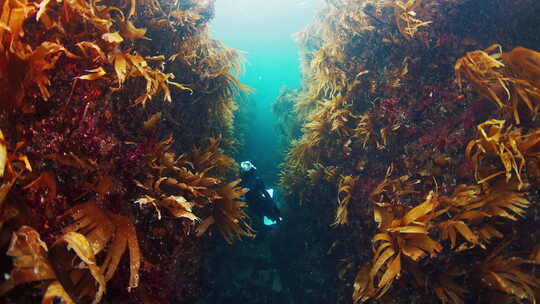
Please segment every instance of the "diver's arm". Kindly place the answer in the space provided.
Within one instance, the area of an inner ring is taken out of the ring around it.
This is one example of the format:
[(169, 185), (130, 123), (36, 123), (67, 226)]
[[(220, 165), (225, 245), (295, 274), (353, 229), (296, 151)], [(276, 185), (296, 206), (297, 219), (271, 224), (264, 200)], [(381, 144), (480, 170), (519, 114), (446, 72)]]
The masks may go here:
[(272, 199), (272, 197), (271, 196), (266, 189), (262, 189), (262, 194), (265, 199), (273, 200)]
[(257, 192), (262, 194), (262, 196), (266, 199), (271, 199), (271, 197), (269, 193), (267, 192), (263, 181), (261, 178), (257, 177), (255, 181), (255, 187)]

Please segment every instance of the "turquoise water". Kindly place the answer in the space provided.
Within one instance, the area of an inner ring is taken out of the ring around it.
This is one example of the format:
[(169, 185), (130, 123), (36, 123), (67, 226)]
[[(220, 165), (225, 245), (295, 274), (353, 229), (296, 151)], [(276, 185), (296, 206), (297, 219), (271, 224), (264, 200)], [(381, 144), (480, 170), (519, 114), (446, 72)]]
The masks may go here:
[(212, 36), (219, 39), (229, 46), (245, 52), (245, 71), (240, 78), (243, 83), (253, 88), (254, 92), (248, 97), (254, 112), (251, 118), (250, 127), (244, 139), (246, 143), (242, 156), (253, 160), (267, 184), (275, 184), (280, 160), (280, 144), (274, 128), (275, 119), (271, 110), (272, 103), (282, 87), (298, 88), (301, 82), (300, 65), (297, 46), (293, 39), (293, 35), (309, 24), (313, 23), (316, 9), (322, 6), (322, 0), (304, 0), (300, 1), (286, 0), (221, 0), (216, 2), (216, 14), (215, 19), (212, 23)]

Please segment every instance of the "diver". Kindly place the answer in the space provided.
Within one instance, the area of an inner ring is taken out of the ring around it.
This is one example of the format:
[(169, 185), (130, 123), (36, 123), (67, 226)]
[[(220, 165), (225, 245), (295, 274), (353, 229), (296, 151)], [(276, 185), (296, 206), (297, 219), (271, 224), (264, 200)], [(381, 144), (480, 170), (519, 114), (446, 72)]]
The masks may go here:
[(256, 167), (249, 161), (245, 161), (240, 164), (242, 173), (240, 186), (249, 189), (245, 195), (245, 198), (248, 204), (248, 207), (252, 214), (262, 219), (263, 219), (265, 225), (270, 225), (278, 223), (283, 219), (280, 216), (280, 212), (272, 197), (265, 187), (263, 180), (258, 176)]

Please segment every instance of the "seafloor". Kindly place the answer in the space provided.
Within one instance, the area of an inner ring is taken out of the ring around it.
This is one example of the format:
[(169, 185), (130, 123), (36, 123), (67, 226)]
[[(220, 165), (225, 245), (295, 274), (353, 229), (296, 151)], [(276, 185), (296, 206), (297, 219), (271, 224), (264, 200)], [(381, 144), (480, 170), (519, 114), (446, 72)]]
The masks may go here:
[(0, 284), (0, 302), (5, 303), (382, 303), (534, 303), (540, 299), (540, 207), (540, 122), (540, 1), (529, 0), (326, 0), (315, 23), (295, 36), (301, 50), (303, 83), (300, 89), (283, 89), (273, 106), (282, 140), (286, 146), (276, 195), (284, 220), (278, 226), (266, 227), (250, 214), (242, 200), (245, 190), (239, 186), (238, 155), (242, 154), (246, 116), (244, 97), (250, 90), (238, 81), (242, 60), (241, 54), (209, 36), (207, 27), (214, 15), (214, 0), (102, 0), (0, 0)]

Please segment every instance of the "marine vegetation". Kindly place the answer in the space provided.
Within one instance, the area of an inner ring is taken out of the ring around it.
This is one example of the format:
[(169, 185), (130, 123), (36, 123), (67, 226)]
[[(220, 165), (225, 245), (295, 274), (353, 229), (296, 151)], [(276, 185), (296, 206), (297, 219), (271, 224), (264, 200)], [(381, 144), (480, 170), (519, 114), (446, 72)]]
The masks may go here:
[[(499, 45), (494, 45), (483, 51), (476, 51), (470, 52), (464, 57), (458, 60), (455, 66), (458, 81), (461, 82), (461, 77), (466, 78), (481, 95), (496, 102), (497, 106), (512, 116), (516, 124), (520, 124), (521, 120), (520, 113), (529, 119), (534, 120), (538, 112), (540, 97), (540, 93), (538, 79), (538, 74), (540, 70), (540, 53), (532, 50), (521, 47), (517, 47), (509, 53), (502, 53), (502, 47)], [(489, 53), (496, 50), (498, 51), (490, 56)], [(503, 92), (505, 96), (500, 96)]]
[(238, 81), (235, 73), (240, 72), (242, 54), (209, 37), (207, 26), (214, 13), (214, 1), (168, 1), (2, 0), (0, 17), (0, 226), (1, 272), (7, 274), (0, 283), (0, 297), (7, 302), (32, 302), (55, 303), (60, 299), (65, 303), (135, 302), (154, 303), (190, 303), (201, 294), (200, 270), (202, 232), (218, 229), (230, 243), (242, 236), (253, 237), (239, 198), (244, 191), (236, 184), (237, 166), (232, 157), (239, 146), (233, 139), (234, 98), (239, 91), (248, 89)]
[(303, 85), (296, 98), (297, 121), (303, 122), (302, 136), (289, 138), (290, 146), (282, 166), (281, 185), (288, 195), (288, 202), (313, 222), (297, 231), (336, 231), (325, 234), (328, 254), (334, 258), (335, 287), (324, 299), (330, 303), (534, 303), (539, 299), (540, 279), (538, 265), (538, 149), (540, 126), (537, 119), (540, 83), (538, 30), (527, 30), (538, 19), (524, 11), (540, 9), (535, 1), (447, 1), (431, 0), (415, 1), (327, 0), (315, 23), (296, 36), (302, 55)]

